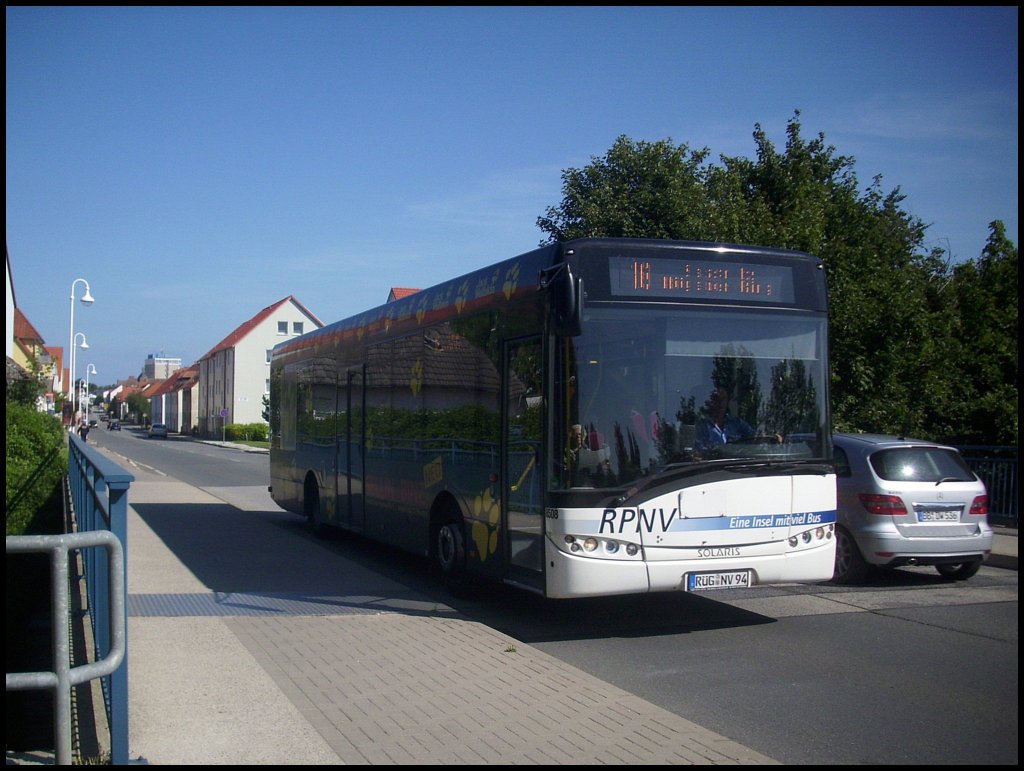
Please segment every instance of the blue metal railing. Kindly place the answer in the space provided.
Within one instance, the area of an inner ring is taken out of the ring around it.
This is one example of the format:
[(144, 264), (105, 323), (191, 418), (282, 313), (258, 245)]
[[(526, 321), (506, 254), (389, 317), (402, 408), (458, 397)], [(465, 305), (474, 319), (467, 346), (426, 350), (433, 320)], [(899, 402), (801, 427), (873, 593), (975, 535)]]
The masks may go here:
[[(69, 439), (68, 479), (77, 532), (110, 530), (120, 543), (123, 551), (127, 555), (127, 523), (128, 491), (134, 477), (71, 433)], [(117, 585), (126, 595), (127, 579), (127, 556), (119, 566), (100, 559), (95, 550), (83, 553), (89, 613), (95, 648), (94, 655), (98, 660), (107, 657), (117, 641), (112, 639), (111, 631), (119, 626), (124, 630), (124, 644), (127, 651), (127, 603), (118, 606), (110, 600)], [(111, 765), (128, 765), (129, 726), (128, 721), (128, 669), (126, 657), (115, 671), (101, 679), (104, 702), (110, 734)]]

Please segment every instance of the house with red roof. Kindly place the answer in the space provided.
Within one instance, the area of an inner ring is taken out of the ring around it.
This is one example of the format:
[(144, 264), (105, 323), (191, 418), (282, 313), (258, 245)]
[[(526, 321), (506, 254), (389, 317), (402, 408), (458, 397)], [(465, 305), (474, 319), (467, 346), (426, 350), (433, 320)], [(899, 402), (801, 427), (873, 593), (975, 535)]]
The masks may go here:
[(62, 392), (64, 382), (62, 365), (63, 349), (59, 347), (47, 346), (41, 335), (20, 308), (13, 307), (12, 360), (24, 370), (44, 383), (44, 392), (40, 398), (38, 406), (41, 411), (54, 412), (56, 397)]
[(413, 288), (409, 288), (393, 287), (390, 292), (386, 302), (392, 302), (416, 293), (421, 290)]
[(293, 296), (289, 295), (264, 309), (239, 326), (198, 360), (198, 384), (197, 433), (204, 437), (219, 438), (225, 425), (264, 422), (264, 397), (269, 396), (271, 352), (276, 344), (325, 326), (320, 320)]
[(146, 394), (150, 401), (150, 419), (152, 423), (165, 423), (169, 432), (190, 434), (198, 429), (198, 378), (199, 368), (197, 363), (187, 367), (177, 369)]

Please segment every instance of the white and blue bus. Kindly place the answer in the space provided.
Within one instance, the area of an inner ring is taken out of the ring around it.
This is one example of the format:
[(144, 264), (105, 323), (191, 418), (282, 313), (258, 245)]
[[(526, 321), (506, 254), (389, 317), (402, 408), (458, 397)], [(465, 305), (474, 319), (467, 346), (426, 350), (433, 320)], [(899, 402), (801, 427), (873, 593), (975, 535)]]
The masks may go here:
[(315, 531), (348, 530), (430, 558), (454, 587), (485, 581), (506, 582), (552, 598), (747, 587), (764, 583), (828, 581), (834, 571), (836, 499), (829, 412), (826, 277), (822, 261), (802, 252), (746, 246), (661, 240), (589, 238), (548, 245), (329, 325), (274, 347), (271, 364), (271, 493), (280, 507), (308, 518)]

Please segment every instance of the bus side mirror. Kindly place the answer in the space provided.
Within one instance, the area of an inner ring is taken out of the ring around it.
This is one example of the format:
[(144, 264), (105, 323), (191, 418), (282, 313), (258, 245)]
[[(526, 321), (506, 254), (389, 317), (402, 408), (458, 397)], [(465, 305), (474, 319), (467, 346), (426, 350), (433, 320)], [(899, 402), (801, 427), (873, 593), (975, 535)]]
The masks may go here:
[(582, 279), (577, 279), (568, 263), (562, 263), (554, 267), (541, 271), (540, 286), (549, 290), (549, 299), (554, 317), (555, 334), (565, 337), (574, 337), (581, 334), (582, 292)]

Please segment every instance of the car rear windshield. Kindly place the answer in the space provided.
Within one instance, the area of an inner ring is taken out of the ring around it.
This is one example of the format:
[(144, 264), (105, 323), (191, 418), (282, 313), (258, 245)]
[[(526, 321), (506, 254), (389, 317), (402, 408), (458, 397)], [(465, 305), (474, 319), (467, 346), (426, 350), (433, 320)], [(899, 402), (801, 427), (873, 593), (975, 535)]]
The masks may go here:
[(876, 474), (881, 478), (888, 481), (913, 481), (928, 482), (951, 481), (975, 481), (976, 477), (958, 452), (954, 450), (938, 448), (922, 448), (909, 447), (883, 450), (871, 455), (870, 462)]

